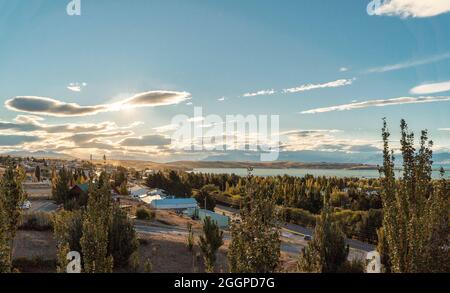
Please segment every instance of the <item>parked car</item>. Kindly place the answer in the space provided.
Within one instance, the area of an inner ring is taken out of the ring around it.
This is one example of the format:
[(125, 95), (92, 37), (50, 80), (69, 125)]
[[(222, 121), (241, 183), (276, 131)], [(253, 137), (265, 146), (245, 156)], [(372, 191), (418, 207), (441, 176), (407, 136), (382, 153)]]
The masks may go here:
[(31, 202), (27, 200), (27, 201), (24, 202), (21, 207), (22, 209), (27, 210), (31, 209), (32, 204), (31, 203)]
[(309, 241), (313, 240), (312, 239), (312, 236), (308, 235), (305, 235), (304, 238), (304, 240)]

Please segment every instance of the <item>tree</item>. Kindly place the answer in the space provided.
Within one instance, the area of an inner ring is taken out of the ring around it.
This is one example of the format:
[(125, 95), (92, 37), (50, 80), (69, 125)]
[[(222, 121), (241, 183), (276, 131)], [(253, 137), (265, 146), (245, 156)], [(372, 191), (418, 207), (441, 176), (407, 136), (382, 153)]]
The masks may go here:
[(382, 269), (383, 273), (391, 273), (391, 265), (389, 255), (389, 249), (384, 230), (382, 227), (377, 230), (378, 243), (377, 246), (377, 250), (380, 255), (381, 262), (382, 266)]
[(80, 241), (82, 234), (83, 215), (81, 211), (62, 211), (57, 213), (53, 217), (53, 225), (54, 237), (56, 241), (57, 251), (57, 271), (60, 273), (64, 273), (66, 270), (68, 264), (67, 255), (70, 251), (76, 251), (81, 253)]
[(8, 227), (7, 222), (6, 211), (3, 206), (3, 202), (0, 200), (0, 273), (10, 273), (12, 265), (11, 262), (11, 258), (10, 247)]
[(113, 210), (112, 221), (111, 226), (109, 230), (109, 243), (108, 248), (109, 254), (113, 256), (114, 262), (114, 267), (122, 267), (128, 264), (129, 259), (132, 254), (137, 250), (138, 244), (135, 231), (132, 222), (130, 221), (126, 212), (120, 209), (120, 207), (114, 204)]
[(256, 190), (252, 180), (251, 170), (249, 170), (249, 175), (247, 179), (247, 193), (240, 211), (242, 224), (234, 223), (231, 228), (232, 240), (228, 255), (230, 270), (233, 273), (269, 273), (274, 272), (278, 265), (280, 254), (280, 241), (279, 222), (275, 198), (272, 191), (269, 188), (267, 193), (259, 189)]
[(62, 168), (58, 173), (56, 176), (56, 172), (53, 172), (52, 181), (52, 196), (55, 201), (59, 204), (66, 204), (70, 197), (70, 189), (69, 187), (71, 179), (71, 175), (69, 171), (64, 168)]
[(219, 193), (219, 189), (214, 185), (204, 185), (200, 190), (195, 196), (195, 198), (199, 204), (200, 208), (205, 209), (212, 211), (214, 211), (215, 206), (216, 204), (215, 200), (213, 196), (218, 193)]
[(35, 176), (38, 182), (42, 181), (41, 180), (41, 171), (39, 165), (37, 165), (35, 169)]
[(87, 273), (107, 273), (112, 272), (113, 266), (113, 258), (109, 253), (108, 249), (109, 231), (112, 219), (112, 212), (110, 188), (106, 176), (101, 176), (102, 180), (99, 180), (98, 184), (90, 184), (89, 191), (89, 196), (88, 203), (83, 223), (83, 235), (80, 241), (82, 249), (84, 264), (84, 271)]
[(316, 224), (313, 240), (304, 248), (300, 254), (298, 264), (298, 269), (302, 272), (325, 273), (335, 273), (340, 272), (348, 266), (347, 259), (349, 252), (349, 248), (346, 244), (346, 238), (338, 224), (332, 221), (332, 212), (329, 194), (328, 192), (324, 199), (324, 204), (320, 218)]
[(210, 273), (214, 272), (214, 268), (216, 260), (216, 254), (218, 250), (223, 244), (223, 231), (220, 230), (216, 222), (215, 222), (209, 217), (205, 217), (203, 224), (203, 235), (200, 236), (199, 242), (199, 246), (202, 252), (204, 257), (205, 267), (206, 272), (210, 272)]
[(428, 139), (428, 134), (425, 130), (421, 132), (419, 150), (414, 149), (414, 133), (410, 132), (405, 121), (401, 119), (401, 138), (400, 142), (403, 161), (402, 165), (403, 173), (400, 179), (396, 180), (394, 172), (394, 156), (389, 147), (390, 135), (385, 118), (383, 122), (382, 134), (384, 145), (383, 156), (384, 160), (383, 166), (380, 170), (382, 187), (381, 195), (383, 206), (383, 225), (392, 272), (405, 272), (409, 273), (426, 272), (440, 272), (449, 270), (450, 256), (447, 249), (449, 245), (448, 232), (449, 223), (448, 219), (449, 203), (448, 198), (449, 194), (446, 181), (442, 179), (440, 185), (436, 187), (431, 178), (432, 166), (432, 150), (433, 142)]
[[(21, 208), (26, 198), (26, 194), (23, 189), (22, 184), (24, 180), (25, 176), (24, 170), (18, 167), (8, 166), (0, 182), (0, 226), (1, 234), (0, 245), (3, 249), (7, 249), (1, 253), (9, 253), (9, 263), (12, 259), (14, 244), (14, 240), (17, 230), (21, 213)], [(8, 258), (2, 257), (5, 261), (6, 258), (6, 265), (8, 262)], [(9, 244), (5, 246), (4, 241), (8, 242)]]
[(191, 252), (192, 254), (194, 247), (194, 234), (192, 226), (192, 223), (188, 222), (187, 226), (188, 234), (186, 239), (187, 243), (187, 247), (190, 253)]

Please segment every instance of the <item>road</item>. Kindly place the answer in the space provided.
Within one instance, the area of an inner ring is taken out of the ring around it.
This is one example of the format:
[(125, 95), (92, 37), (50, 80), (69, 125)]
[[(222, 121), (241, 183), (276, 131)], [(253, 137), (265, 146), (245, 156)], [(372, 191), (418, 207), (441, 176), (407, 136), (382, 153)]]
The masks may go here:
[[(283, 232), (287, 232), (295, 235), (296, 234), (301, 237), (304, 237), (305, 235), (314, 236), (314, 230), (312, 229), (289, 223), (285, 223), (282, 228)], [(376, 248), (374, 245), (360, 241), (352, 239), (347, 239), (346, 241), (348, 245), (349, 245), (351, 249), (358, 250), (366, 253), (375, 250)], [(239, 210), (233, 208), (220, 205), (216, 205), (216, 208), (220, 214), (221, 211), (230, 216), (235, 216), (239, 214)]]
[(56, 211), (58, 207), (53, 201), (47, 200), (30, 200), (31, 204), (31, 208), (27, 211), (30, 212), (54, 212)]
[[(188, 233), (187, 228), (176, 226), (172, 226), (161, 224), (144, 225), (142, 224), (135, 224), (135, 228), (136, 232), (145, 234), (156, 235), (165, 235), (170, 234), (174, 235), (187, 237)], [(292, 233), (283, 230), (282, 233), (280, 251), (295, 256), (297, 256), (300, 252), (308, 243), (303, 237), (297, 234)], [(349, 255), (350, 260), (354, 259), (358, 259), (365, 258), (366, 253), (360, 250), (351, 249)], [(229, 231), (224, 231), (224, 240), (231, 240), (231, 236)], [(200, 235), (200, 231), (193, 231), (196, 236)]]

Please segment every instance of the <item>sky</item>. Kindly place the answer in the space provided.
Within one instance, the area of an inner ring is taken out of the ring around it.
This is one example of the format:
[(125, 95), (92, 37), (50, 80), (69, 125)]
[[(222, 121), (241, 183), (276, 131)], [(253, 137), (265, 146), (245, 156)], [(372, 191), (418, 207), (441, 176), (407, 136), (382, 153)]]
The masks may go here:
[[(173, 122), (179, 116), (190, 122), (206, 122), (198, 126), (204, 130), (211, 126), (206, 123), (208, 115), (216, 115), (225, 121), (227, 115), (279, 116), (278, 136), (281, 153), (311, 155), (311, 160), (327, 153), (327, 159), (346, 157), (350, 160), (363, 160), (379, 153), (383, 116), (387, 119), (392, 134), (393, 146), (397, 145), (400, 119), (404, 118), (417, 134), (426, 128), (434, 142), (434, 152), (450, 154), (450, 0), (352, 0), (344, 1), (312, 0), (248, 0), (244, 1), (182, 0), (81, 0), (81, 15), (67, 15), (68, 0), (0, 0), (0, 153), (45, 151), (86, 158), (90, 156), (165, 161), (214, 157), (231, 158), (236, 151), (203, 149), (188, 151), (184, 140), (172, 139), (177, 130)], [(238, 132), (232, 135), (242, 145), (256, 136), (251, 132), (244, 140)], [(200, 107), (205, 118), (191, 118)], [(260, 144), (274, 145), (273, 138)], [(209, 137), (202, 131), (200, 138)], [(212, 139), (211, 145), (220, 143)]]

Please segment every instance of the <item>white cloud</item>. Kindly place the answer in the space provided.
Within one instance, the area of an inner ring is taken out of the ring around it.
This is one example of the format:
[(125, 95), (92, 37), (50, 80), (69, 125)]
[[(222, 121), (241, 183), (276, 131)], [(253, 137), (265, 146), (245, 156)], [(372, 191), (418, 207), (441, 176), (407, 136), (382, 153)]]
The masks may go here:
[(437, 130), (442, 131), (450, 131), (450, 128), (440, 128)]
[(67, 89), (74, 92), (81, 92), (83, 87), (86, 87), (87, 85), (87, 83), (85, 82), (80, 83), (76, 82), (77, 83), (70, 83), (68, 87), (67, 85)]
[(313, 109), (301, 112), (301, 114), (312, 114), (329, 112), (336, 111), (341, 111), (374, 107), (380, 107), (394, 105), (409, 104), (424, 103), (439, 102), (450, 101), (450, 96), (446, 97), (445, 96), (441, 97), (402, 97), (390, 99), (380, 100), (373, 100), (340, 105), (328, 107), (320, 108)]
[(226, 97), (222, 97), (217, 100), (221, 102), (226, 100)]
[(430, 94), (443, 92), (450, 91), (450, 81), (445, 81), (447, 82), (433, 83), (420, 85), (413, 88), (410, 91), (411, 94), (423, 95), (424, 94)]
[(292, 88), (284, 89), (283, 92), (286, 93), (294, 93), (308, 91), (316, 89), (327, 88), (332, 88), (341, 87), (345, 86), (350, 85), (353, 83), (354, 79), (341, 79), (335, 81), (319, 84), (307, 84)]
[(447, 53), (433, 56), (428, 58), (417, 60), (412, 60), (401, 63), (383, 66), (369, 69), (366, 73), (380, 73), (399, 70), (414, 67), (428, 64), (433, 63), (444, 60), (450, 58), (450, 52)]
[(59, 117), (83, 116), (92, 115), (104, 112), (120, 111), (126, 109), (131, 109), (141, 107), (152, 107), (177, 104), (190, 99), (190, 94), (186, 92), (162, 91), (151, 91), (138, 94), (119, 102), (111, 104), (103, 104), (91, 106), (84, 106), (74, 103), (69, 103), (50, 98), (31, 96), (20, 96), (7, 100), (5, 103), (6, 108), (14, 111)]
[(427, 17), (431, 17), (450, 12), (450, 0), (393, 0), (381, 1), (377, 0), (382, 3), (379, 7), (374, 10), (374, 14), (378, 15), (399, 16), (403, 18), (412, 17), (422, 18)]
[(266, 89), (268, 90), (263, 90), (251, 93), (246, 93), (242, 96), (245, 97), (251, 97), (267, 95), (272, 95), (276, 93), (277, 92), (273, 89)]
[(347, 72), (349, 69), (346, 67), (342, 67), (338, 70), (341, 72)]

